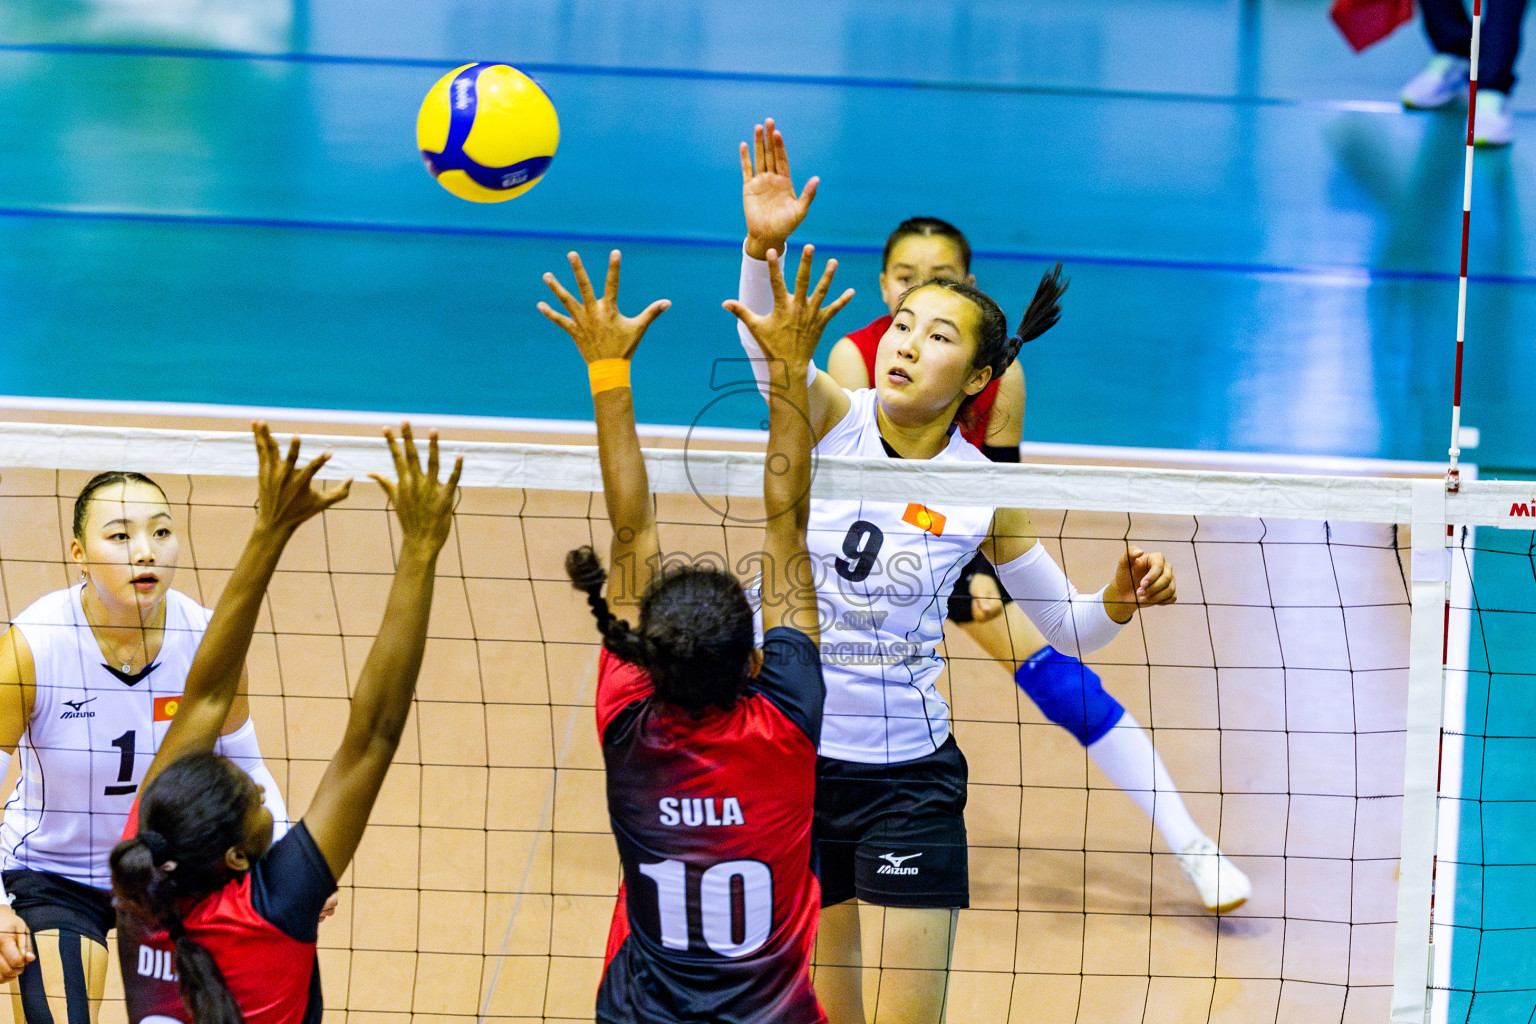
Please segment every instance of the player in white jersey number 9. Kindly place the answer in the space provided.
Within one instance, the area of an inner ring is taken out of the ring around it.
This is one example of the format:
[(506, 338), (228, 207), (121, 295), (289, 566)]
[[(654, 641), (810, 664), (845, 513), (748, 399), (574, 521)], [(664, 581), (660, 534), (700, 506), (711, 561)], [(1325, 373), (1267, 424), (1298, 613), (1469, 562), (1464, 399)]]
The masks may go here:
[[(979, 550), (995, 565), (1002, 583), (1055, 647), (1076, 658), (1107, 643), (1141, 606), (1170, 603), (1177, 598), (1173, 571), (1162, 555), (1130, 547), (1117, 562), (1111, 582), (1095, 594), (1080, 594), (1038, 542), (1027, 509), (813, 499), (806, 541), (814, 563), (828, 567), (821, 591), (825, 632), (841, 631), (839, 642), (821, 645), (827, 694), (816, 795), (816, 819), (824, 908), (817, 950), (816, 989), (832, 1024), (861, 1024), (865, 1020), (858, 901), (883, 906), (883, 948), (900, 959), (882, 967), (873, 1021), (942, 1020), (957, 911), (969, 904), (964, 820), (966, 765), (949, 727), (948, 707), (934, 684), (944, 664), (937, 651), (947, 599), (963, 570)], [(825, 372), (809, 369), (809, 412), (817, 453), (990, 464), (954, 427), (975, 396), (1012, 364), (1020, 345), (1052, 322), (1059, 285), (1042, 286), (1013, 336), (997, 303), (965, 281), (927, 280), (903, 293), (877, 349), (872, 390), (845, 391)], [(741, 303), (759, 312), (769, 307), (765, 252), (781, 249), (808, 210), (816, 182), (795, 194), (782, 136), (768, 120), (740, 150), (747, 231), (741, 279)], [(753, 337), (739, 332), (761, 387), (773, 380)]]

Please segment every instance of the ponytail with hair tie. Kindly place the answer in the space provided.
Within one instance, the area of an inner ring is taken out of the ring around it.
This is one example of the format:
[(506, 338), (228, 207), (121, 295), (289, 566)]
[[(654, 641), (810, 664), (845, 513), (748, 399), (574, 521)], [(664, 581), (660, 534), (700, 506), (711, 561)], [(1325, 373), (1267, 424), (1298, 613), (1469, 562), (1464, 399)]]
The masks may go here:
[(141, 830), (135, 838), (148, 850), (153, 864), (158, 867), (171, 860), (168, 840), (153, 830)]
[(1009, 341), (1008, 345), (1011, 349), (1007, 362), (1011, 362), (1023, 345), (1044, 333), (1058, 322), (1061, 314), (1059, 301), (1070, 282), (1061, 281), (1062, 263), (1058, 261), (1052, 270), (1043, 275), (1034, 296), (1022, 317), (1017, 331)]

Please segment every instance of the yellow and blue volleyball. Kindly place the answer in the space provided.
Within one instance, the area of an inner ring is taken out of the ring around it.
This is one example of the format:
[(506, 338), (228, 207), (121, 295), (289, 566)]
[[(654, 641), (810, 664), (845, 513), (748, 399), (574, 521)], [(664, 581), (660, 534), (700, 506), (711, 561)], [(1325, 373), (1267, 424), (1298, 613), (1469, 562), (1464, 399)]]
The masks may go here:
[(417, 141), (427, 168), (440, 185), (460, 198), (484, 203), (505, 201), (526, 192), (541, 179), (553, 159), (559, 140), (559, 120), (552, 102), (537, 83), (516, 69), (504, 64), (477, 63), (461, 66), (438, 80), (426, 95), (417, 118)]

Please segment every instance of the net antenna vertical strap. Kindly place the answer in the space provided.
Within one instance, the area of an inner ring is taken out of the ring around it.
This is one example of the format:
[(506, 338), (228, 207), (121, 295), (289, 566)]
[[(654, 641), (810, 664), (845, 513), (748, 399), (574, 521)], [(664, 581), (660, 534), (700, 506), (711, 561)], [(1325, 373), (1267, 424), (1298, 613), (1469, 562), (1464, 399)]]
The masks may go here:
[(1397, 918), (1391, 1009), (1391, 1024), (1425, 1024), (1431, 1011), (1434, 946), (1432, 940), (1437, 845), (1445, 672), (1446, 605), (1449, 599), (1450, 552), (1447, 546), (1446, 492), (1439, 480), (1414, 480), (1411, 565), (1411, 608), (1404, 782)]

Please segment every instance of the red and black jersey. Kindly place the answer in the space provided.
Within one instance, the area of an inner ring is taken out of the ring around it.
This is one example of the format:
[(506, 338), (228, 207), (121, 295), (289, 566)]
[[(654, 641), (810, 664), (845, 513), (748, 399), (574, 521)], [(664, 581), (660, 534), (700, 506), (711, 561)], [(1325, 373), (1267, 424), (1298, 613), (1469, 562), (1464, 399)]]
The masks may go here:
[(604, 650), (600, 658), (596, 708), (606, 767), (609, 813), (624, 871), (624, 882), (596, 1007), (599, 1022), (717, 1021), (721, 1024), (816, 1024), (825, 1020), (811, 986), (809, 968), (820, 904), (811, 837), (817, 747), (825, 695), (818, 648), (804, 633), (780, 626), (765, 634), (763, 667), (747, 694), (727, 710), (712, 709), (696, 714), (656, 701), (648, 675)]
[[(318, 916), (328, 896), (337, 889), (329, 868), (302, 822), (276, 843), (251, 870), (184, 910), (186, 935), (210, 950), (248, 1024), (320, 1024), (323, 1005), (316, 954)], [(153, 1015), (193, 1024), (180, 996), (172, 944), (164, 929), (146, 934), (130, 914), (121, 914), (118, 929), (119, 952), (129, 1020), (135, 1023)], [(127, 838), (136, 831), (137, 813), (131, 815)]]
[[(983, 448), (990, 421), (992, 408), (995, 401), (1001, 378), (997, 377), (991, 380), (970, 405), (965, 418), (967, 422), (960, 424), (962, 436), (979, 450)], [(855, 345), (863, 358), (872, 388), (878, 386), (875, 377), (875, 360), (879, 342), (892, 323), (893, 318), (887, 314), (847, 336)]]

